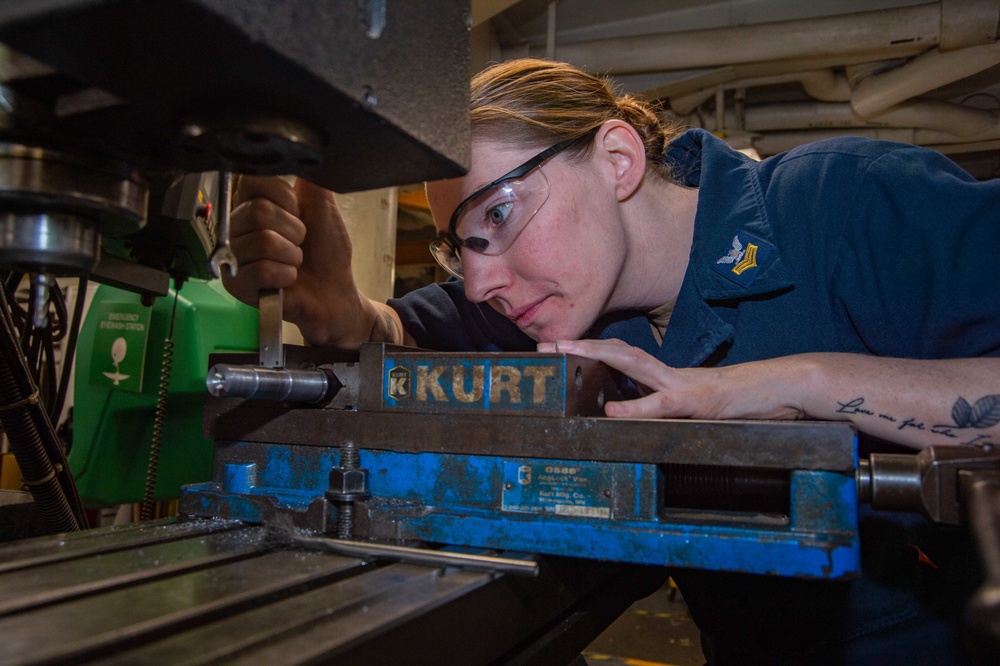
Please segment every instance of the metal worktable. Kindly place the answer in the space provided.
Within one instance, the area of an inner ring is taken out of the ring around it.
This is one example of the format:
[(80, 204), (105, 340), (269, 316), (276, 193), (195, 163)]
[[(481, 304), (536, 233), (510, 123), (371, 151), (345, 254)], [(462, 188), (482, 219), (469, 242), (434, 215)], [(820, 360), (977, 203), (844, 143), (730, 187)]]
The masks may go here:
[(220, 520), (165, 521), (27, 540), (0, 547), (0, 664), (253, 664), (270, 663), (405, 664), (567, 663), (636, 598), (651, 592), (664, 581), (661, 569), (551, 558), (541, 561), (537, 578), (389, 562), (369, 561), (291, 547), (272, 537), (270, 528)]

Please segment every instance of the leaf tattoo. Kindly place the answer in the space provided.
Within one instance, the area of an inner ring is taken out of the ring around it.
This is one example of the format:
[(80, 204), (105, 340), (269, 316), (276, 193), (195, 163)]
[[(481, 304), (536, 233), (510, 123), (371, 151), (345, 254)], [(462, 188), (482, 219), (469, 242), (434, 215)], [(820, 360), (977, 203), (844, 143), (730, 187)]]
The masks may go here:
[(1000, 395), (988, 395), (977, 400), (974, 405), (970, 405), (964, 398), (960, 397), (953, 406), (951, 414), (956, 426), (963, 428), (988, 428), (1000, 423)]

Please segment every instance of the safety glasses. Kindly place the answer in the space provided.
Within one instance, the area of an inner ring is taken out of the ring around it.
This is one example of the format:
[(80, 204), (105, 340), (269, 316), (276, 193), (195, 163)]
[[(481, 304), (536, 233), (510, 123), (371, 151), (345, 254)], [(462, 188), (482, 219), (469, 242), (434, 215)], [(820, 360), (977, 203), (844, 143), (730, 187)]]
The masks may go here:
[(501, 255), (510, 248), (547, 199), (549, 192), (549, 185), (540, 165), (571, 146), (592, 137), (591, 133), (584, 136), (560, 142), (544, 150), (511, 171), (478, 190), (462, 201), (451, 216), (448, 231), (440, 233), (430, 244), (431, 253), (442, 268), (459, 279), (463, 278), (461, 252), (463, 248), (489, 256)]

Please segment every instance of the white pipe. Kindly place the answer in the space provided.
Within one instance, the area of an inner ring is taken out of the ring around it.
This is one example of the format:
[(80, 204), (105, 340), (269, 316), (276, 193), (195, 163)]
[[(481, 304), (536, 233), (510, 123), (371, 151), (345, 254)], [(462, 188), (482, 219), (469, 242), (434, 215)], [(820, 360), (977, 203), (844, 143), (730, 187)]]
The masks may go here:
[(988, 44), (998, 40), (997, 30), (1000, 19), (1000, 0), (941, 0), (941, 31), (939, 48), (943, 51), (979, 44)]
[(878, 115), (868, 119), (870, 123), (898, 127), (907, 126), (922, 130), (936, 130), (948, 133), (952, 136), (967, 137), (990, 135), (1000, 130), (1000, 111), (969, 107), (937, 100), (913, 100), (893, 107)]
[(974, 108), (933, 100), (915, 100), (894, 107), (876, 117), (864, 119), (856, 115), (849, 104), (813, 102), (801, 103), (760, 105), (745, 109), (746, 130), (750, 132), (761, 132), (820, 128), (853, 127), (882, 127), (909, 128), (944, 131), (955, 136), (975, 136), (989, 133), (1000, 128), (1000, 111)]
[[(787, 151), (804, 144), (835, 137), (860, 136), (876, 139), (933, 147), (937, 145), (963, 144), (968, 140), (943, 132), (895, 128), (872, 128), (839, 129), (821, 129), (773, 133), (756, 137), (752, 143), (761, 156), (768, 156)], [(1000, 140), (1000, 130), (970, 139), (977, 142), (989, 142)]]
[(703, 103), (715, 95), (715, 89), (706, 88), (691, 94), (672, 97), (669, 99), (670, 107), (677, 115), (685, 116), (691, 113)]
[[(846, 77), (828, 69), (808, 71), (784, 73), (775, 75), (738, 79), (721, 84), (725, 90), (741, 89), (795, 82), (801, 83), (806, 93), (815, 99), (830, 102), (848, 102), (852, 95)], [(688, 115), (715, 94), (716, 87), (703, 89), (692, 93), (670, 97), (670, 108), (679, 115)]]
[(809, 72), (803, 72), (800, 80), (806, 93), (815, 99), (830, 102), (848, 102), (852, 93), (846, 77), (827, 69)]
[[(941, 17), (938, 2), (928, 4), (844, 15), (772, 23), (621, 38), (613, 38), (560, 45), (560, 58), (589, 70), (620, 74), (679, 70), (830, 55), (843, 56), (866, 54), (878, 59), (912, 56), (936, 45), (939, 41)], [(533, 55), (542, 56), (544, 51), (536, 46), (528, 51)]]
[(761, 156), (770, 156), (785, 152), (801, 145), (831, 138), (855, 136), (914, 144), (914, 130), (891, 128), (860, 128), (851, 130), (837, 129), (816, 129), (773, 133), (757, 137), (753, 143), (755, 148)]
[(1000, 127), (980, 134), (969, 136), (958, 136), (953, 133), (928, 129), (929, 130), (918, 129), (914, 131), (915, 141), (920, 145), (926, 145), (931, 146), (940, 144), (973, 143), (1000, 139)]
[[(856, 115), (848, 103), (831, 103), (813, 102), (759, 105), (745, 109), (745, 128), (747, 132), (756, 133), (824, 128), (879, 128), (883, 127), (941, 131), (956, 137), (972, 137), (992, 134), (1000, 128), (1000, 110), (987, 110), (930, 100), (921, 100), (904, 103), (887, 111), (877, 117), (865, 119)], [(735, 126), (735, 114), (729, 110), (723, 126)], [(707, 128), (716, 132), (720, 122), (716, 119), (715, 123)]]
[(881, 112), (904, 101), (981, 71), (1000, 63), (1000, 42), (987, 45), (973, 46), (954, 51), (943, 52), (936, 50), (926, 53), (903, 65), (885, 73), (871, 76), (860, 82), (855, 88), (851, 98), (851, 104), (857, 114), (863, 117), (875, 116)]

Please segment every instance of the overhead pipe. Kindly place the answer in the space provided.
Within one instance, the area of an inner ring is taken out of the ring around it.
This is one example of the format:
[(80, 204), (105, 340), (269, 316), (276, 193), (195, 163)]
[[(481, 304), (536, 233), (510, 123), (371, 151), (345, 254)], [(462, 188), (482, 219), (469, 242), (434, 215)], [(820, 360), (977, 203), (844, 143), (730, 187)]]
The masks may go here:
[(818, 129), (768, 133), (754, 138), (753, 145), (760, 155), (769, 156), (784, 152), (804, 144), (836, 137), (857, 136), (929, 147), (949, 153), (955, 144), (976, 144), (982, 149), (994, 150), (1000, 147), (1000, 130), (988, 132), (975, 137), (959, 137), (953, 134), (939, 131), (883, 127), (867, 127), (843, 129)]
[(937, 130), (959, 138), (991, 136), (1000, 130), (1000, 110), (974, 108), (937, 100), (912, 100), (895, 106), (875, 116), (868, 118), (869, 124), (875, 124), (902, 127), (908, 126), (920, 130)]
[(971, 46), (963, 49), (945, 52), (938, 50), (930, 51), (890, 71), (865, 78), (855, 88), (851, 97), (851, 106), (858, 115), (864, 117), (875, 116), (902, 102), (989, 68), (1000, 63), (1000, 41), (985, 45)]
[[(935, 100), (914, 100), (897, 106), (876, 117), (863, 118), (855, 114), (848, 103), (833, 103), (811, 102), (759, 105), (745, 108), (745, 129), (750, 132), (762, 132), (818, 128), (881, 127), (911, 128), (943, 131), (958, 137), (986, 135), (1000, 127), (1000, 110), (979, 109)], [(725, 123), (730, 126), (733, 113), (729, 111)]]
[(941, 31), (939, 47), (943, 52), (978, 44), (989, 44), (998, 40), (1000, 23), (1000, 0), (941, 0)]
[(846, 102), (850, 100), (852, 92), (848, 84), (847, 77), (830, 69), (821, 69), (811, 71), (791, 72), (767, 76), (736, 79), (712, 88), (706, 88), (689, 94), (670, 97), (670, 108), (679, 115), (688, 115), (713, 96), (718, 87), (728, 90), (748, 89), (756, 87), (789, 83), (800, 83), (807, 94), (814, 99), (830, 102)]
[(852, 93), (846, 77), (829, 69), (810, 72), (803, 72), (799, 81), (808, 95), (817, 100), (829, 102), (848, 102)]
[[(670, 71), (822, 56), (850, 57), (862, 54), (875, 59), (910, 57), (937, 45), (940, 39), (941, 13), (939, 4), (935, 3), (852, 14), (752, 25), (597, 40), (559, 45), (559, 58), (591, 71), (612, 72), (618, 75), (647, 72)], [(544, 56), (544, 47), (530, 46), (527, 54), (538, 57)], [(523, 54), (522, 49), (503, 52), (504, 57)]]
[[(719, 85), (729, 85), (743, 81), (788, 75), (798, 75), (804, 72), (839, 69), (858, 66), (871, 62), (870, 57), (862, 55), (846, 56), (827, 56), (793, 60), (750, 63), (714, 68), (672, 80), (643, 91), (642, 95), (648, 99), (670, 99), (714, 88)], [(627, 75), (617, 77), (624, 82), (629, 80)]]

